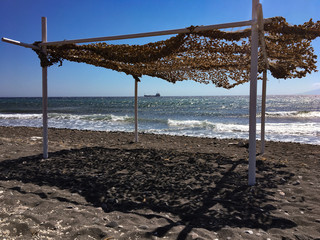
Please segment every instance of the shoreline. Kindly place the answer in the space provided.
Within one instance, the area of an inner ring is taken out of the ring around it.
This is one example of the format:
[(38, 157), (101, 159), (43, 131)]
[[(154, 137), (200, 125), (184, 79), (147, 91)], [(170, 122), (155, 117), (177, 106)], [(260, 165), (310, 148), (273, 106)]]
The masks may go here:
[[(11, 239), (100, 239), (225, 239), (320, 239), (320, 211), (318, 207), (320, 199), (320, 150), (318, 145), (267, 141), (265, 154), (257, 156), (257, 184), (251, 188), (247, 186), (248, 149), (245, 140), (233, 139), (222, 139), (146, 134), (139, 134), (140, 143), (134, 143), (134, 134), (123, 132), (107, 132), (49, 128), (49, 159), (42, 159), (42, 129), (23, 127), (0, 127), (0, 237)], [(260, 144), (256, 144), (258, 154)]]
[[(116, 131), (83, 130), (63, 128), (48, 128), (49, 146), (49, 152), (71, 149), (75, 148), (99, 146), (104, 147), (118, 147), (131, 149), (136, 148), (174, 149), (190, 152), (196, 151), (206, 153), (213, 153), (221, 150), (221, 146), (224, 150), (226, 147), (230, 148), (234, 146), (238, 150), (242, 148), (241, 153), (248, 153), (248, 139), (230, 138), (218, 138), (177, 135), (173, 135), (149, 133), (139, 133), (139, 143), (134, 143), (134, 132)], [(30, 152), (36, 151), (38, 155), (42, 153), (42, 127), (8, 126), (0, 126), (0, 140), (3, 144), (7, 142), (14, 142), (17, 138), (19, 143), (11, 145), (28, 144), (33, 147)], [(294, 142), (266, 141), (266, 151), (264, 155), (268, 154), (267, 148), (273, 148), (278, 144), (281, 149), (282, 147), (289, 148), (296, 148), (296, 146), (305, 146), (311, 148), (311, 152), (316, 149), (319, 145), (313, 144)], [(27, 156), (27, 154), (23, 154), (19, 147), (16, 150), (17, 157)], [(257, 140), (256, 152), (258, 157), (260, 154), (260, 140)], [(2, 155), (6, 154), (0, 150), (0, 161), (4, 159)], [(88, 137), (95, 140), (93, 142), (85, 141)], [(97, 136), (101, 141), (96, 141)], [(285, 147), (285, 145), (290, 145), (289, 147)], [(180, 143), (184, 142), (184, 146)], [(64, 138), (61, 141), (60, 137)]]

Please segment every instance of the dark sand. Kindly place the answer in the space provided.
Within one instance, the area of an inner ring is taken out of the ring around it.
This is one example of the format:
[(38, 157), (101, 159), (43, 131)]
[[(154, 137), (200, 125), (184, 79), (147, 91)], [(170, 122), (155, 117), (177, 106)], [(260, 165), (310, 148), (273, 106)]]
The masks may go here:
[(230, 139), (224, 140), (144, 134), (140, 134), (140, 143), (133, 143), (133, 133), (100, 132), (54, 129), (49, 129), (49, 159), (42, 159), (41, 129), (36, 128), (16, 127), (12, 128), (0, 127), (0, 239), (175, 239), (320, 239), (320, 146), (289, 143), (266, 142), (266, 154), (257, 156), (257, 184), (251, 188), (247, 186), (248, 149), (245, 143)]

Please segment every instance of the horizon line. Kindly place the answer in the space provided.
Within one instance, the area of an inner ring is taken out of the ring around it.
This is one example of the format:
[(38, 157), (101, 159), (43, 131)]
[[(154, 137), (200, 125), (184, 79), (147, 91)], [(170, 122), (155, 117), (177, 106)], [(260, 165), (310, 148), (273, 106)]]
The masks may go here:
[[(229, 97), (240, 96), (248, 96), (249, 98), (249, 94), (237, 94), (233, 95), (223, 94), (219, 94), (215, 95), (162, 95), (159, 97), (157, 98), (166, 97), (221, 97), (226, 97), (231, 96)], [(96, 98), (119, 97), (135, 97), (132, 95), (130, 96), (48, 96), (48, 98), (91, 98), (98, 97)], [(320, 96), (320, 94), (311, 94), (299, 93), (297, 94), (270, 94), (266, 96)], [(42, 96), (0, 96), (0, 98), (42, 98)], [(144, 95), (140, 95), (137, 97), (141, 97), (144, 98)], [(256, 95), (259, 96), (263, 96), (260, 94)]]

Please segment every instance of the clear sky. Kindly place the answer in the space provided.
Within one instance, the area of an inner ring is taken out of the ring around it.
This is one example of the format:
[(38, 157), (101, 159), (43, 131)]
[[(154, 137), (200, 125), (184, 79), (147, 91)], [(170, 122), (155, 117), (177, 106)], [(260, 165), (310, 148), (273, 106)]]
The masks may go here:
[[(251, 20), (251, 0), (89, 0), (0, 0), (0, 37), (5, 37), (28, 43), (41, 40), (41, 17), (45, 16), (48, 20), (48, 41), (96, 37), (165, 30), (188, 27), (192, 25), (209, 25), (237, 21)], [(134, 92), (134, 80), (125, 74), (89, 65), (64, 61), (62, 67), (55, 66), (48, 68), (48, 91), (50, 96), (132, 96)], [(0, 97), (41, 96), (41, 69), (37, 55), (32, 50), (2, 42), (0, 42)], [(239, 86), (231, 90), (227, 90), (210, 85), (200, 84), (193, 81), (186, 81), (172, 84), (160, 79), (144, 76), (139, 86), (139, 95), (159, 93), (165, 96), (238, 95), (249, 95), (249, 83)], [(315, 21), (320, 20), (320, 0), (262, 0), (264, 17), (284, 16), (290, 24), (302, 24), (311, 18)], [(280, 80), (269, 77), (268, 88), (268, 94), (298, 94), (320, 89), (320, 73), (316, 72), (302, 79), (286, 80)], [(112, 42), (108, 43), (118, 43), (141, 44), (162, 39), (158, 37)], [(319, 38), (313, 42), (316, 55), (320, 54), (320, 40)], [(258, 95), (261, 90), (261, 84), (259, 80)], [(320, 55), (317, 66), (320, 71)]]

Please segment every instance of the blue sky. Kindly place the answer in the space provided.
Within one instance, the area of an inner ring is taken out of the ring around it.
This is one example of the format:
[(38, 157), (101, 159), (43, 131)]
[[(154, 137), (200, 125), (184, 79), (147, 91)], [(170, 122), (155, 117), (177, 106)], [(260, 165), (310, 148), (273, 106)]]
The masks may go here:
[[(48, 20), (48, 41), (107, 36), (182, 28), (192, 25), (208, 25), (228, 22), (249, 20), (251, 16), (251, 0), (137, 0), (133, 1), (125, 0), (57, 0), (53, 1), (45, 0), (0, 0), (0, 37), (6, 37), (28, 43), (41, 40), (41, 17), (45, 16)], [(65, 62), (62, 67), (54, 66), (48, 69), (48, 87), (49, 96), (132, 96), (134, 92), (134, 81), (131, 76), (113, 71), (84, 64)], [(2, 42), (0, 42), (0, 97), (41, 96), (41, 70), (38, 57), (32, 50)], [(168, 96), (232, 95), (249, 95), (249, 84), (238, 86), (231, 90), (227, 90), (208, 85), (187, 81), (172, 84), (160, 79), (144, 76), (139, 86), (139, 95), (159, 93)], [(311, 18), (315, 21), (320, 20), (319, 10), (320, 6), (320, 0), (262, 0), (262, 4), (265, 18), (277, 16), (284, 16), (290, 24), (302, 24)], [(316, 72), (302, 79), (286, 80), (280, 80), (269, 77), (268, 88), (268, 94), (297, 94), (320, 89), (320, 73)], [(156, 37), (123, 41), (109, 42), (114, 44), (118, 43), (141, 44), (162, 39), (164, 37)], [(316, 55), (320, 54), (320, 39), (316, 39), (313, 43)], [(261, 84), (259, 80), (258, 89), (258, 95), (261, 90)], [(318, 65), (320, 70), (320, 55)]]

